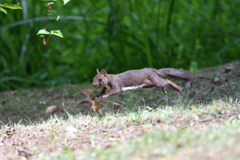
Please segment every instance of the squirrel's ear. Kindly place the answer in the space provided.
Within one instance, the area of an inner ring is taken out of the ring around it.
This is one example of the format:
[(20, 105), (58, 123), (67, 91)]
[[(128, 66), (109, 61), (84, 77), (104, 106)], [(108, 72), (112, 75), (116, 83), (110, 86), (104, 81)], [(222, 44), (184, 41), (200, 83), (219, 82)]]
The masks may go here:
[(100, 73), (98, 69), (96, 71), (98, 75)]
[(106, 69), (102, 69), (101, 71), (101, 75), (102, 73), (106, 78), (108, 76), (106, 71), (104, 70)]

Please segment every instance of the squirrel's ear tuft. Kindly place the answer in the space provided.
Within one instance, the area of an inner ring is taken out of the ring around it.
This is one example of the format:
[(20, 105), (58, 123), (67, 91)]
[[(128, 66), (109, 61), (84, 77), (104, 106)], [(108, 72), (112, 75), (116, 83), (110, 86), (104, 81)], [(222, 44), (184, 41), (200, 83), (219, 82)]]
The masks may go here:
[(100, 73), (98, 69), (96, 71), (98, 75)]
[(102, 68), (101, 73), (102, 74), (106, 77), (108, 77), (107, 73), (104, 68), (103, 70)]

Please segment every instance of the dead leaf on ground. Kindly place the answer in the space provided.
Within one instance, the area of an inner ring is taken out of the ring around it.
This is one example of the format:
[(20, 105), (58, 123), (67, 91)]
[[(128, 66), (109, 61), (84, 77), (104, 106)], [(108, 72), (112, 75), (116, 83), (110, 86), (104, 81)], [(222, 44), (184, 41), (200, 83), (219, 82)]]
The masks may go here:
[(47, 107), (47, 108), (45, 112), (45, 116), (46, 115), (50, 113), (54, 113), (52, 112), (58, 111), (56, 110), (60, 107), (56, 105), (54, 105)]
[(92, 94), (93, 92), (93, 90), (91, 89), (82, 88), (81, 91), (82, 93), (88, 96)]
[(219, 79), (220, 80), (219, 78), (215, 78), (213, 82), (214, 85), (220, 85)]
[(197, 98), (197, 101), (200, 102), (202, 100), (199, 98)]
[(8, 128), (5, 132), (6, 135), (10, 137), (15, 133), (15, 129), (13, 128)]
[(93, 110), (94, 111), (96, 112), (100, 107), (98, 102), (97, 104), (97, 102), (92, 100), (92, 105), (91, 107)]
[(65, 133), (65, 138), (68, 140), (73, 140), (77, 138), (77, 137), (73, 132), (69, 131)]

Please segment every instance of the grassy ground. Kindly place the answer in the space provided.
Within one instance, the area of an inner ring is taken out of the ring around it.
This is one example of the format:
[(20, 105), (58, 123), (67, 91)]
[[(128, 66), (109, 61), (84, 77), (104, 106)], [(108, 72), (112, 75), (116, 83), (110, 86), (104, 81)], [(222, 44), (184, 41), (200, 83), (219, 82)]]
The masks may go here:
[[(126, 92), (118, 96), (114, 96), (103, 101), (98, 100), (101, 108), (95, 114), (90, 108), (90, 104), (86, 103), (89, 97), (80, 92), (80, 89), (85, 88), (93, 89), (89, 84), (76, 86), (68, 85), (45, 89), (33, 89), (20, 91), (4, 92), (0, 93), (0, 118), (2, 123), (0, 131), (0, 159), (94, 159), (178, 159), (237, 159), (240, 155), (240, 101), (240, 63), (233, 63), (227, 65), (198, 71), (196, 76), (200, 76), (192, 83), (192, 88), (184, 88), (184, 82), (173, 81), (181, 85), (184, 89), (182, 93), (178, 93), (168, 88), (168, 95), (163, 95), (162, 91), (158, 89), (142, 89), (134, 91)], [(52, 105), (59, 106), (57, 111), (53, 114), (45, 114), (47, 107)], [(95, 94), (98, 91), (93, 90)]]

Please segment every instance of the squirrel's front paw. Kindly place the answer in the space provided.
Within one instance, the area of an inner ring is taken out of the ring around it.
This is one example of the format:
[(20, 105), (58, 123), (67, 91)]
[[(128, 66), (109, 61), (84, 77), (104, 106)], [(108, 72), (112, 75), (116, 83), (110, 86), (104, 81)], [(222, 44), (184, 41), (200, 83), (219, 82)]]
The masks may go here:
[(109, 95), (103, 95), (101, 100), (102, 100), (106, 99)]

